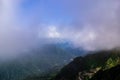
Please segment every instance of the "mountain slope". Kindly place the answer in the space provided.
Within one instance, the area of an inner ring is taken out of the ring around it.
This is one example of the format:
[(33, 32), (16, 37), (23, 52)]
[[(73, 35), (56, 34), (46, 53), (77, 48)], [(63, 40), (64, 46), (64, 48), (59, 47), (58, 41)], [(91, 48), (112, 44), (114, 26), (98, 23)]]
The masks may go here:
[(91, 78), (96, 72), (100, 70), (104, 70), (109, 69), (117, 65), (118, 64), (120, 64), (120, 51), (118, 50), (111, 50), (109, 51), (102, 51), (94, 52), (93, 54), (89, 54), (83, 57), (78, 57), (76, 58), (71, 62), (67, 65), (61, 69), (61, 70), (54, 79), (55, 80), (87, 80)]
[(120, 65), (118, 65), (116, 66), (111, 68), (104, 71), (102, 70), (98, 71), (90, 80), (120, 80)]
[[(0, 80), (20, 80), (24, 79), (29, 76), (34, 76), (35, 74), (35, 76), (43, 74), (49, 74), (47, 73), (51, 71), (49, 70), (53, 70), (53, 68), (58, 68), (55, 70), (58, 70), (66, 64), (71, 61), (71, 59), (75, 57), (76, 56), (78, 56), (78, 54), (73, 54), (76, 53), (76, 49), (69, 48), (70, 49), (66, 49), (62, 47), (55, 44), (49, 44), (47, 45), (42, 46), (44, 47), (37, 48), (29, 52), (24, 55), (13, 60), (8, 61), (4, 62), (1, 62), (0, 65)], [(81, 54), (81, 51), (78, 50), (77, 53)], [(72, 49), (72, 51), (74, 52), (71, 52), (71, 49)]]

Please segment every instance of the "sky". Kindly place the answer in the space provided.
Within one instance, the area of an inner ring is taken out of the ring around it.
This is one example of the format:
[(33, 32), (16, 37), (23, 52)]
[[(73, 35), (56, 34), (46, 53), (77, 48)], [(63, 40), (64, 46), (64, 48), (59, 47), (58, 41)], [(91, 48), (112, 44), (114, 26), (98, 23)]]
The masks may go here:
[(118, 0), (0, 0), (0, 56), (3, 56), (2, 57), (7, 55), (12, 56), (17, 54), (15, 53), (21, 53), (25, 51), (29, 50), (37, 46), (38, 46), (38, 43), (42, 43), (40, 45), (48, 41), (53, 43), (56, 42), (68, 41), (72, 43), (74, 47), (86, 49), (84, 50), (92, 50), (111, 49), (120, 46), (120, 35), (119, 37), (120, 31), (120, 14), (119, 16), (120, 10), (120, 1)]

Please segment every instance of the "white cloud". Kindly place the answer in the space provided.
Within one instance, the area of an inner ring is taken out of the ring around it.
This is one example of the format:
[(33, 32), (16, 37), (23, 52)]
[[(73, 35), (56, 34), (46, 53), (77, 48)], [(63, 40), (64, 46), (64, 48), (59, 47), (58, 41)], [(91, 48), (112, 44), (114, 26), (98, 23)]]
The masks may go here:
[[(84, 49), (91, 50), (105, 49), (109, 49), (120, 46), (120, 35), (119, 37), (120, 31), (120, 25), (119, 21), (120, 15), (119, 16), (120, 10), (120, 1), (118, 0), (102, 0), (96, 1), (92, 0), (93, 4), (92, 7), (89, 5), (87, 5), (88, 4), (87, 1), (83, 2), (89, 7), (89, 11), (87, 8), (84, 12), (81, 8), (82, 8), (80, 4), (78, 3), (81, 1), (75, 0), (75, 2), (72, 0), (70, 1), (70, 5), (71, 4), (73, 3), (70, 8), (65, 6), (69, 6), (68, 5), (69, 3), (67, 3), (67, 5), (65, 5), (64, 4), (65, 8), (69, 9), (68, 12), (72, 11), (71, 12), (70, 15), (76, 19), (74, 24), (73, 22), (73, 24), (69, 26), (62, 24), (59, 24), (63, 26), (60, 26), (53, 26), (45, 24), (46, 25), (41, 25), (41, 22), (39, 28), (36, 29), (37, 24), (36, 22), (38, 21), (35, 21), (35, 25), (31, 25), (34, 27), (27, 26), (32, 24), (30, 22), (29, 20), (27, 24), (24, 24), (24, 22), (22, 22), (24, 16), (21, 17), (23, 18), (20, 18), (21, 16), (19, 12), (21, 11), (20, 8), (20, 6), (23, 0), (1, 0), (0, 9), (0, 57), (10, 57), (6, 55), (8, 55), (12, 56), (17, 55), (16, 53), (20, 52), (25, 51), (31, 48), (41, 39), (59, 39), (58, 41), (67, 40), (71, 41), (77, 47), (83, 47)], [(81, 12), (85, 13), (85, 15), (80, 15), (80, 11)], [(32, 19), (34, 16), (36, 17), (35, 13), (33, 13)], [(78, 25), (81, 23), (82, 23), (82, 25)], [(31, 19), (31, 18), (32, 17), (28, 18)], [(82, 16), (82, 21), (81, 19)], [(77, 5), (76, 3), (77, 1)], [(38, 37), (39, 35), (39, 39)]]
[(55, 26), (52, 26), (48, 27), (48, 37), (51, 38), (60, 38), (60, 34), (57, 30)]
[(0, 13), (0, 58), (10, 58), (17, 55), (22, 55), (20, 54), (27, 50), (31, 48), (35, 45), (37, 38), (37, 32), (32, 29), (31, 30), (28, 26), (28, 29), (25, 25), (21, 24), (22, 23), (18, 21), (20, 21), (18, 17), (20, 16), (18, 12), (21, 9), (19, 8), (22, 0), (1, 0), (1, 3), (0, 8), (1, 6)]
[[(67, 27), (65, 26), (61, 28), (63, 29), (59, 29), (59, 33), (61, 34), (62, 38), (72, 41), (75, 45), (75, 46), (79, 47), (83, 47), (84, 49), (91, 50), (109, 49), (115, 48), (120, 46), (120, 35), (119, 37), (120, 31), (120, 14), (119, 16), (120, 10), (120, 1), (118, 0), (95, 0), (97, 1), (91, 0), (92, 5), (91, 7), (85, 0), (84, 4), (87, 4), (89, 5), (87, 5), (88, 9), (84, 9), (85, 11), (82, 10), (86, 7), (85, 6), (82, 8), (79, 2), (82, 2), (82, 0), (80, 1), (77, 0), (73, 1), (71, 0), (70, 5), (68, 5), (69, 3), (66, 4), (66, 6), (71, 6), (69, 10), (73, 15), (75, 20), (75, 24), (70, 26), (73, 26), (71, 27)], [(83, 26), (80, 25), (78, 24), (82, 22)], [(80, 14), (81, 12), (84, 12), (84, 14)], [(76, 3), (77, 1), (77, 5)], [(82, 17), (82, 21), (81, 19)], [(67, 8), (68, 10), (68, 7)]]

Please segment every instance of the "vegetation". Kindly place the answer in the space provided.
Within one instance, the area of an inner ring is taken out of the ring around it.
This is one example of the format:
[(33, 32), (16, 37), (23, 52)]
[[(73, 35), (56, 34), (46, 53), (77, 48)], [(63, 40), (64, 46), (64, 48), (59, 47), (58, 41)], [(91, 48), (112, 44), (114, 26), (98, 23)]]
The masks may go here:
[(120, 51), (115, 49), (113, 50), (107, 51), (103, 51), (93, 52), (93, 54), (87, 54), (86, 56), (82, 57), (78, 57), (75, 59), (69, 64), (63, 68), (54, 80), (59, 80), (63, 79), (68, 80), (79, 80), (81, 77), (81, 80), (89, 80), (93, 75), (99, 71), (102, 71), (100, 70), (104, 71), (116, 66), (119, 64), (120, 64)]
[[(44, 62), (39, 63), (40, 59), (37, 57), (41, 57), (39, 56), (34, 56), (34, 60), (32, 57), (32, 59), (28, 59), (23, 61), (23, 60), (18, 63), (17, 62), (19, 61), (10, 63), (9, 64), (7, 63), (5, 64), (4, 62), (4, 66), (2, 63), (3, 66), (0, 66), (1, 71), (0, 72), (0, 80), (50, 80), (54, 79), (54, 77), (59, 74), (58, 73), (64, 74), (60, 71), (59, 71), (61, 66), (57, 65), (54, 65), (57, 61), (56, 62), (54, 58), (51, 58), (52, 61), (54, 61), (50, 63), (46, 63), (45, 66), (42, 67), (45, 68), (46, 64), (47, 64), (47, 68), (45, 69), (50, 69), (45, 72), (41, 72), (40, 74), (39, 70), (40, 66), (44, 64)], [(68, 63), (68, 65), (67, 65), (69, 68), (67, 70), (71, 69), (75, 67), (75, 71), (78, 67), (79, 68), (77, 74), (80, 72), (81, 72), (81, 75), (78, 76), (81, 77), (82, 75), (83, 80), (88, 80), (96, 73), (100, 70), (103, 70), (104, 71), (113, 67), (119, 64), (120, 64), (120, 51), (116, 50), (112, 50), (110, 51), (103, 51), (93, 52), (96, 54), (87, 54), (87, 55), (83, 57), (79, 57), (75, 59), (70, 63), (70, 67)], [(48, 68), (52, 66), (53, 66), (55, 67), (52, 68)], [(68, 75), (73, 73), (67, 72), (70, 73), (65, 75)], [(65, 60), (61, 60), (58, 62), (61, 62)], [(31, 63), (32, 61), (32, 64), (28, 64), (28, 62)], [(80, 70), (81, 68), (82, 67), (83, 67), (83, 70)], [(59, 51), (57, 52), (63, 52), (61, 51), (63, 50)], [(6, 73), (8, 74), (6, 78)], [(53, 49), (55, 48), (51, 49), (51, 50), (55, 50)], [(62, 56), (61, 59), (63, 59)], [(54, 54), (53, 56), (55, 57)], [(71, 65), (72, 67), (70, 68)], [(82, 66), (81, 67), (80, 67), (78, 66)], [(63, 71), (65, 71), (64, 69)], [(73, 75), (69, 75), (71, 76)], [(80, 60), (82, 61), (79, 61)], [(72, 62), (72, 65), (71, 64)], [(49, 64), (49, 67), (48, 65)], [(77, 65), (77, 68), (76, 67)], [(14, 77), (15, 76), (17, 77)]]
[[(118, 50), (114, 50), (110, 51), (108, 59), (107, 57), (106, 60), (104, 59), (106, 61), (102, 62), (102, 61), (99, 57), (101, 56), (98, 56), (98, 59), (100, 60), (94, 59), (93, 56), (91, 60), (88, 60), (87, 66), (88, 64), (88, 70), (94, 69), (95, 71), (95, 73), (93, 75), (99, 71), (99, 70), (103, 70), (104, 71), (112, 68), (120, 64), (120, 51)], [(90, 78), (92, 77), (88, 77), (87, 79), (84, 80), (89, 80)], [(89, 79), (88, 79), (88, 78), (89, 78)]]
[[(64, 47), (63, 49), (64, 44), (61, 44), (60, 46), (57, 44), (47, 44), (39, 48), (36, 48), (27, 53), (16, 58), (11, 60), (8, 60), (4, 61), (0, 60), (0, 80), (22, 80), (28, 77), (34, 77), (38, 76), (39, 78), (39, 76), (43, 77), (43, 76), (47, 77), (51, 76), (50, 77), (54, 76), (57, 72), (56, 73), (56, 68), (59, 69), (63, 67), (65, 65), (71, 61), (71, 59), (75, 57), (75, 56), (79, 56), (79, 55), (84, 52), (77, 49), (74, 49), (70, 47)], [(40, 80), (42, 80), (41, 78)]]

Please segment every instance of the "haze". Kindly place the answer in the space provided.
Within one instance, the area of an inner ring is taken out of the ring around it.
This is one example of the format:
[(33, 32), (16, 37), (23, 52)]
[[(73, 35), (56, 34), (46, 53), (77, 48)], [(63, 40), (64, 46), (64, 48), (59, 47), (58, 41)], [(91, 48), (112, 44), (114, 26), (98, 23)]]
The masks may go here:
[(48, 44), (51, 43), (57, 42), (70, 41), (74, 46), (72, 47), (76, 47), (81, 48), (81, 47), (86, 50), (91, 50), (110, 49), (120, 47), (120, 35), (119, 37), (120, 31), (120, 1), (118, 0), (85, 0), (87, 1), (81, 0), (0, 0), (0, 56), (1, 58), (12, 57), (18, 55), (23, 55), (24, 52), (29, 51), (39, 45), (39, 46), (43, 45), (43, 42)]

